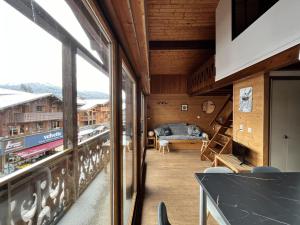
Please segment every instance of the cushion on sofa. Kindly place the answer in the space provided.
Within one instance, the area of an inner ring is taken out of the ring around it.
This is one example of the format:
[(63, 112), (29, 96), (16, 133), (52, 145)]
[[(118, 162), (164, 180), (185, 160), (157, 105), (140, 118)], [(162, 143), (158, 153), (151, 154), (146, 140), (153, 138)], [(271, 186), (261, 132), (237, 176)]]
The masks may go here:
[(171, 130), (169, 127), (161, 127), (154, 129), (155, 134), (160, 137), (161, 136), (168, 136), (172, 135), (172, 131)]
[(188, 135), (188, 126), (186, 124), (180, 123), (178, 124), (169, 124), (169, 126), (173, 135)]
[(188, 135), (195, 136), (199, 136), (199, 138), (202, 134), (202, 131), (201, 130), (198, 126), (194, 125), (189, 125), (188, 128)]
[(170, 136), (160, 136), (159, 139), (162, 140), (201, 140), (203, 139), (202, 135), (201, 137), (186, 135), (172, 135)]
[(156, 128), (155, 127), (154, 131), (157, 136), (161, 136), (164, 135), (164, 132), (162, 128), (160, 127)]
[(163, 128), (164, 132), (164, 136), (171, 136), (173, 134), (170, 128), (168, 126), (167, 128)]

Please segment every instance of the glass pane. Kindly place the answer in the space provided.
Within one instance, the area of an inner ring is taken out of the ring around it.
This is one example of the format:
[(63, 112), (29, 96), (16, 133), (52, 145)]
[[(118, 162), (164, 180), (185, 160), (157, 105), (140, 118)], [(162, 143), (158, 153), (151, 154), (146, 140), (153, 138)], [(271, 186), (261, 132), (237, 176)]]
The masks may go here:
[(0, 1), (0, 25), (1, 29), (0, 42), (0, 47), (1, 51), (0, 58), (1, 65), (0, 70), (0, 159), (0, 176), (4, 176), (13, 172), (29, 166), (61, 150), (63, 141), (63, 124), (62, 79), (62, 47), (61, 43), (9, 5), (4, 1)]
[[(63, 127), (63, 110), (62, 88), (62, 43), (35, 24), (9, 5), (4, 1), (0, 1), (0, 25), (1, 29), (0, 42), (1, 53), (0, 82), (0, 185), (0, 224), (64, 224), (80, 225), (87, 224), (111, 224), (110, 189), (111, 180), (110, 161), (111, 150), (110, 141), (110, 125), (109, 78), (83, 59), (77, 56), (78, 108), (71, 114), (75, 115), (83, 109), (91, 109), (96, 104), (95, 110), (91, 110), (88, 115), (93, 117), (89, 125), (82, 125), (78, 119), (78, 156), (78, 168), (75, 162), (74, 149), (63, 149), (63, 134), (68, 130)], [(27, 10), (22, 1), (15, 1), (13, 5), (18, 5), (21, 10)], [(60, 5), (61, 1), (55, 1), (57, 11), (62, 10), (57, 6), (68, 7)], [(6, 174), (11, 174), (11, 179), (5, 182)], [(23, 176), (14, 176), (16, 169)], [(69, 18), (66, 13), (64, 19)]]
[(141, 129), (141, 144), (140, 142), (141, 148), (141, 165), (143, 161), (143, 157), (145, 148), (145, 134), (146, 136), (145, 131), (145, 97), (143, 93), (141, 95), (141, 119), (140, 123)]
[[(109, 77), (101, 72), (80, 56), (76, 55), (77, 75), (77, 108), (78, 130), (78, 143), (79, 165), (79, 197), (78, 202), (74, 204), (68, 212), (62, 219), (59, 224), (63, 225), (68, 224), (73, 225), (75, 220), (78, 225), (98, 224), (101, 225), (110, 225), (110, 183), (111, 178), (110, 161), (111, 150), (110, 147), (110, 112), (109, 89)], [(81, 213), (84, 208), (86, 213)]]
[(98, 52), (92, 47), (91, 43), (90, 38), (85, 30), (83, 29), (78, 20), (69, 6), (66, 2), (65, 0), (34, 0), (43, 8), (62, 26), (79, 42), (87, 49), (89, 50), (91, 54), (97, 58), (103, 63), (103, 60), (101, 56), (99, 56)]
[(129, 74), (123, 69), (122, 76), (122, 132), (123, 166), (123, 224), (127, 224), (130, 211), (132, 204), (132, 199), (134, 191), (133, 183), (134, 155), (134, 145), (135, 141), (134, 138), (134, 102), (134, 83)]

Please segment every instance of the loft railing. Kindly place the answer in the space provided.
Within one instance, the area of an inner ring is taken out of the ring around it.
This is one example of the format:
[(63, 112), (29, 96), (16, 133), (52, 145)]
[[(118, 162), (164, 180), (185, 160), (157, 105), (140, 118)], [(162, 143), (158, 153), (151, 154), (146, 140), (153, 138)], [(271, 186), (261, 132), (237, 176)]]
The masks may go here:
[(211, 86), (215, 83), (216, 70), (215, 69), (215, 57), (213, 56), (207, 61), (190, 76), (189, 75), (188, 82), (188, 86), (189, 94), (191, 95), (200, 92), (202, 90)]
[[(105, 171), (110, 159), (109, 130), (80, 143), (77, 150), (72, 149), (68, 149), (51, 156), (28, 167), (15, 172), (0, 179), (0, 225), (13, 224), (24, 225), (32, 224), (41, 225), (56, 224), (64, 214), (72, 205), (77, 200), (76, 189), (80, 195), (86, 189), (99, 172)], [(74, 165), (73, 155), (73, 151), (78, 151), (78, 165)]]

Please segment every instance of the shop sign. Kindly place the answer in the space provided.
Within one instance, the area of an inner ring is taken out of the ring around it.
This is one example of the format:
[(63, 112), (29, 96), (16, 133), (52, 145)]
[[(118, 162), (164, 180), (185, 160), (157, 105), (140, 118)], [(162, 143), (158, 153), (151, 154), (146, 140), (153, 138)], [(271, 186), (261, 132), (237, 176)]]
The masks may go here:
[(61, 129), (53, 131), (44, 133), (28, 136), (27, 135), (24, 139), (25, 147), (28, 148), (39, 145), (54, 141), (63, 138), (63, 130)]
[(1, 149), (0, 152), (1, 155), (16, 151), (21, 150), (24, 148), (24, 138), (17, 138), (15, 139), (6, 139), (1, 141), (0, 148)]

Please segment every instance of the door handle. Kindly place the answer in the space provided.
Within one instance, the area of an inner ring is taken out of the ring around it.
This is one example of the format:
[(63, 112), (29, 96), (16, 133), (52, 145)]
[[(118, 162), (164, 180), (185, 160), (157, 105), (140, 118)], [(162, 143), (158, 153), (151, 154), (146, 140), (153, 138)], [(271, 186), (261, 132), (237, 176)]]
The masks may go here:
[(288, 136), (286, 135), (283, 136), (284, 139), (288, 139)]

